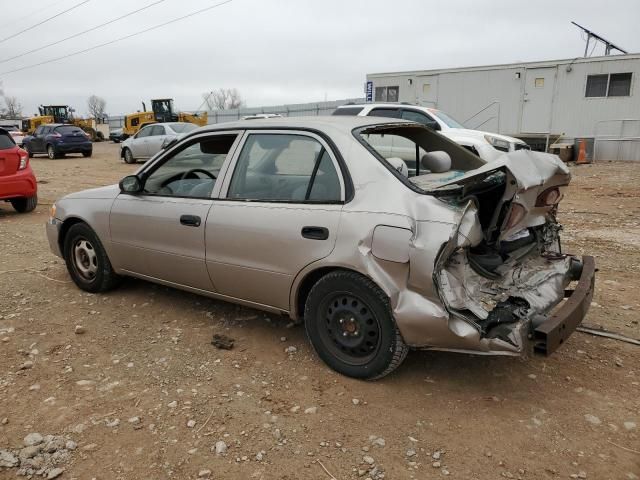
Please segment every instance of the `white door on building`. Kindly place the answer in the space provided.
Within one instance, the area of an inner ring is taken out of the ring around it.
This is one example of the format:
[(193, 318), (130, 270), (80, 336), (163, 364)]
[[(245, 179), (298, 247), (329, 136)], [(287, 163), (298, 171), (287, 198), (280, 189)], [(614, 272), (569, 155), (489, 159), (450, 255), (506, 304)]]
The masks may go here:
[(420, 76), (416, 77), (416, 95), (419, 104), (424, 106), (437, 108), (438, 92), (438, 78), (437, 74), (432, 76)]
[(521, 133), (550, 133), (552, 109), (552, 103), (556, 69), (552, 67), (525, 69), (525, 86), (523, 96), (523, 100), (521, 129)]

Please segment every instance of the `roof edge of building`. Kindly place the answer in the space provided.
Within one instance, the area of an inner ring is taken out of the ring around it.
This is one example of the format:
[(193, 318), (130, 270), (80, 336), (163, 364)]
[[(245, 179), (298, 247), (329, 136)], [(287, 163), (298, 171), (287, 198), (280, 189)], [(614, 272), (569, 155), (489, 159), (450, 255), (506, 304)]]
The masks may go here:
[(541, 67), (568, 64), (608, 61), (625, 60), (635, 60), (640, 59), (640, 53), (630, 53), (632, 54), (602, 56), (594, 57), (578, 57), (566, 59), (546, 60), (485, 65), (458, 67), (442, 68), (427, 70), (412, 70), (388, 72), (371, 73), (367, 74), (367, 78), (383, 77), (390, 76), (425, 75), (430, 75), (442, 73), (448, 73), (489, 70), (525, 67)]

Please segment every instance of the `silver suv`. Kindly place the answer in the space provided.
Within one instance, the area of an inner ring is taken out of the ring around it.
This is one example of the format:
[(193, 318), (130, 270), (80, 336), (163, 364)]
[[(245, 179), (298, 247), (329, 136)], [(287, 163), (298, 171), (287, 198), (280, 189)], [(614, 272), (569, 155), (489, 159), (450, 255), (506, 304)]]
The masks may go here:
[[(123, 276), (131, 276), (288, 316), (303, 323), (316, 353), (334, 370), (353, 377), (371, 379), (385, 376), (403, 362), (409, 347), (500, 355), (524, 355), (531, 348), (548, 355), (564, 342), (586, 314), (594, 290), (594, 259), (561, 253), (555, 212), (571, 175), (556, 156), (523, 150), (510, 153), (490, 164), (435, 131), (415, 123), (375, 118), (331, 117), (258, 119), (203, 127), (186, 135), (118, 184), (71, 194), (55, 202), (46, 230), (52, 251), (65, 259), (70, 276), (81, 289), (98, 293), (116, 287)], [(374, 138), (390, 136), (414, 142), (416, 156), (411, 165), (376, 150)], [(578, 283), (572, 292), (566, 289), (574, 279)]]

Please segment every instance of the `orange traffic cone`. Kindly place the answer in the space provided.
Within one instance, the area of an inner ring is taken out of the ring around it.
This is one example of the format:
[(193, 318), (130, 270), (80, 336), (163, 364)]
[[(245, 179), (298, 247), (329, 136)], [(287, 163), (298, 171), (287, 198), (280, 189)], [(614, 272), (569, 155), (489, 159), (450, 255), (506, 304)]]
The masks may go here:
[(586, 158), (586, 143), (584, 139), (583, 139), (579, 141), (579, 148), (577, 157), (576, 162), (576, 164), (587, 164), (588, 162)]

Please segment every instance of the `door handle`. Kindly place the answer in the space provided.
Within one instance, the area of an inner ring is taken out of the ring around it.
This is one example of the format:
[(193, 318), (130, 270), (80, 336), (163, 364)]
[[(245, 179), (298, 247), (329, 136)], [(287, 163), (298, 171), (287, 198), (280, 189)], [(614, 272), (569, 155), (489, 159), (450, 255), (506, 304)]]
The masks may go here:
[(181, 215), (180, 219), (180, 223), (183, 225), (187, 226), (198, 227), (201, 225), (201, 219), (199, 216), (191, 215)]
[(324, 240), (328, 239), (329, 235), (329, 231), (326, 227), (312, 226), (306, 226), (302, 228), (301, 233), (302, 237), (315, 240)]

